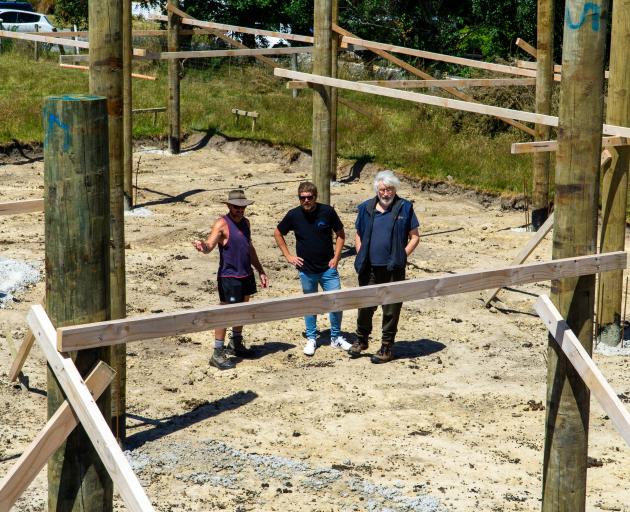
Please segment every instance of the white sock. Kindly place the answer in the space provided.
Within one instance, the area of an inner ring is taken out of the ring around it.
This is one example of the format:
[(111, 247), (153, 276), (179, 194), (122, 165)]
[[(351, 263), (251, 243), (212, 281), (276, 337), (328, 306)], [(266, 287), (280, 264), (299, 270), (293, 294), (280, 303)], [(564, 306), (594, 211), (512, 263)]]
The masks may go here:
[(215, 349), (222, 349), (224, 346), (224, 340), (221, 340), (215, 339), (214, 346)]

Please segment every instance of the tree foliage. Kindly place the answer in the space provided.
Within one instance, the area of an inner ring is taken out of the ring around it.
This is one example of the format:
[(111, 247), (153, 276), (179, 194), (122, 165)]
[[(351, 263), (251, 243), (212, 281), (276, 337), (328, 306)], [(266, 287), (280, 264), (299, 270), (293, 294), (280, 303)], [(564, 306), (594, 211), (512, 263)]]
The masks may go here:
[[(339, 23), (358, 36), (377, 41), (452, 54), (475, 54), (484, 58), (505, 57), (514, 51), (514, 41), (518, 36), (535, 45), (536, 23), (536, 0), (461, 0), (456, 2), (451, 0), (339, 0)], [(180, 0), (180, 7), (191, 15), (200, 19), (253, 27), (289, 31), (302, 34), (312, 34), (314, 0)], [(56, 0), (55, 13), (63, 23), (87, 26), (87, 0)], [(562, 20), (562, 2), (556, 2), (556, 48), (560, 47)], [(166, 0), (141, 0), (141, 4), (165, 7)]]

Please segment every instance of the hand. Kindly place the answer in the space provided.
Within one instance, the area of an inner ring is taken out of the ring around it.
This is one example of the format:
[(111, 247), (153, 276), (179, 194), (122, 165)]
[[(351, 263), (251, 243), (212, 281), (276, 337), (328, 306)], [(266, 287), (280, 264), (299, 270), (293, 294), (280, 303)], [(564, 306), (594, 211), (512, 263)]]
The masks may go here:
[(260, 281), (262, 288), (267, 288), (269, 285), (269, 279), (267, 275), (263, 272), (261, 272), (260, 275)]
[(339, 259), (338, 258), (334, 258), (330, 260), (328, 264), (329, 268), (334, 269), (336, 269), (338, 265), (339, 261)]
[(303, 265), (303, 259), (299, 257), (291, 255), (287, 257), (286, 256), (287, 261), (292, 265), (298, 268), (302, 267)]
[(205, 253), (207, 248), (205, 242), (204, 242), (200, 240), (195, 240), (194, 242), (193, 240), (193, 245), (197, 251), (204, 253)]

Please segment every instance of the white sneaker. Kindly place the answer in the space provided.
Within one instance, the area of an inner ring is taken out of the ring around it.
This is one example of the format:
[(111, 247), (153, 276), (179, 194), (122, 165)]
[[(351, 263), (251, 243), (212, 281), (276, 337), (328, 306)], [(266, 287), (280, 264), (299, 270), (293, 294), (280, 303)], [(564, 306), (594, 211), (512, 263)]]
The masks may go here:
[(338, 348), (342, 350), (347, 351), (352, 347), (352, 344), (347, 341), (342, 335), (336, 337), (331, 339), (331, 344), (330, 342), (331, 347)]
[(316, 340), (312, 338), (308, 338), (310, 339), (307, 339), (306, 344), (303, 350), (304, 354), (308, 356), (313, 356), (315, 352), (316, 348)]

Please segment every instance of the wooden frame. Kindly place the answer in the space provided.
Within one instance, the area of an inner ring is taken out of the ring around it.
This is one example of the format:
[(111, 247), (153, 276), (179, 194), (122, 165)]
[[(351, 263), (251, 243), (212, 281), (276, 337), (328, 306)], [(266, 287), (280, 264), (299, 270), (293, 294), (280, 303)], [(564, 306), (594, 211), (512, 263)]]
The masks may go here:
[(630, 415), (608, 382), (568, 325), (548, 296), (542, 295), (534, 305), (535, 311), (544, 322), (550, 333), (591, 392), (599, 402), (602, 408), (610, 418), (618, 431), (630, 447)]
[[(231, 25), (219, 23), (198, 20), (186, 17), (182, 17), (182, 24), (224, 31), (225, 32), (233, 32), (246, 33), (255, 35), (271, 37), (300, 42), (313, 43), (313, 37), (309, 36), (272, 31)], [(167, 16), (161, 15), (149, 16), (149, 19), (161, 21), (167, 21)]]
[[(537, 65), (536, 62), (517, 60), (516, 63), (518, 67), (524, 69), (535, 70)], [(562, 70), (562, 66), (554, 63), (554, 73), (556, 73), (554, 80), (558, 81)], [(607, 69), (605, 72), (605, 78), (608, 79), (609, 77), (609, 72)]]
[(214, 306), (201, 309), (128, 318), (59, 328), (57, 332), (57, 343), (60, 351), (66, 352), (196, 332), (234, 325), (253, 324), (315, 314), (435, 297), (568, 277), (572, 277), (625, 268), (628, 264), (625, 251), (516, 266), (511, 266), (490, 270), (479, 270), (441, 277), (433, 277), (312, 294), (286, 298), (278, 298), (248, 303)]
[(75, 413), (93, 444), (109, 474), (128, 508), (133, 512), (153, 512), (154, 508), (146, 495), (106, 422), (69, 355), (59, 353), (55, 347), (56, 331), (42, 307), (36, 304), (30, 308), (27, 318), (30, 327), (36, 338), (38, 343)]
[[(89, 71), (89, 66), (78, 65), (72, 64), (68, 64), (60, 63), (58, 67), (70, 69), (75, 69), (85, 71)], [(149, 80), (153, 81), (157, 80), (157, 77), (153, 76), (146, 75), (134, 73), (131, 73), (131, 77), (133, 78)]]
[[(425, 88), (434, 88), (454, 87), (458, 88), (475, 87), (500, 87), (523, 86), (535, 86), (535, 78), (525, 78), (521, 79), (455, 79), (433, 80), (388, 80), (360, 81), (356, 82), (400, 89)], [(308, 82), (300, 81), (289, 81), (287, 84), (287, 89), (302, 89), (310, 87)]]
[[(347, 36), (343, 36), (343, 41), (348, 44), (370, 49), (378, 49), (426, 59), (460, 65), (469, 67), (510, 74), (532, 77), (536, 77), (536, 71), (515, 66), (491, 63), (453, 56), (388, 44)], [(336, 30), (338, 28), (335, 24), (332, 29)]]
[[(540, 243), (548, 233), (552, 230), (554, 223), (554, 215), (552, 212), (543, 224), (521, 249), (517, 255), (512, 261), (512, 265), (518, 265), (523, 263)], [(494, 290), (494, 291), (488, 298), (485, 303), (486, 308), (502, 288), (501, 287)]]
[[(380, 95), (425, 104), (505, 118), (513, 119), (556, 127), (558, 126), (558, 117), (481, 104), (411, 92), (355, 82), (288, 70), (281, 68), (277, 68), (273, 71), (276, 76), (344, 89)], [(630, 128), (604, 124), (602, 128), (605, 134), (630, 137)]]
[(17, 380), (25, 362), (30, 352), (32, 347), (35, 340), (34, 335), (29, 330), (20, 347), (20, 348), (15, 356), (8, 375), (9, 381), (12, 382)]
[[(511, 153), (514, 154), (533, 153), (542, 152), (550, 152), (557, 151), (558, 147), (558, 140), (549, 140), (547, 141), (540, 141), (520, 143), (513, 143), (511, 146)], [(602, 147), (604, 148), (630, 145), (630, 138), (626, 137), (615, 136), (611, 137), (602, 137)]]
[(515, 43), (517, 46), (536, 59), (537, 57), (537, 49), (533, 46), (524, 40), (520, 38), (517, 38)]
[(304, 46), (302, 47), (261, 48), (251, 49), (233, 49), (211, 50), (187, 51), (152, 53), (147, 53), (146, 58), (158, 60), (201, 58), (226, 57), (244, 57), (260, 55), (288, 55), (298, 53), (310, 53), (314, 50), (312, 46)]
[[(41, 430), (0, 482), (0, 510), (5, 511), (10, 510), (20, 496), (35, 478), (49, 459), (62, 444), (77, 425), (78, 421), (69, 403), (65, 401), (50, 418), (43, 429)], [(115, 374), (114, 370), (101, 360), (87, 378), (85, 384), (90, 392), (94, 399), (98, 399), (112, 381)]]
[(0, 216), (7, 215), (13, 215), (37, 212), (43, 212), (44, 208), (44, 199), (35, 199), (33, 200), (25, 200), (9, 202), (0, 203)]
[[(22, 33), (4, 30), (0, 30), (0, 38), (4, 37), (5, 38), (23, 40), (35, 42), (40, 42), (58, 45), (78, 48), (89, 49), (89, 43), (85, 41), (81, 41), (40, 35), (36, 35), (28, 33)], [(146, 57), (150, 55), (145, 49), (133, 49), (134, 56), (139, 57)]]

